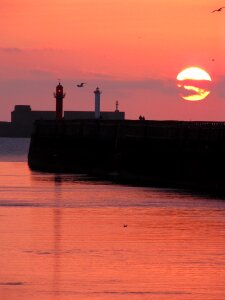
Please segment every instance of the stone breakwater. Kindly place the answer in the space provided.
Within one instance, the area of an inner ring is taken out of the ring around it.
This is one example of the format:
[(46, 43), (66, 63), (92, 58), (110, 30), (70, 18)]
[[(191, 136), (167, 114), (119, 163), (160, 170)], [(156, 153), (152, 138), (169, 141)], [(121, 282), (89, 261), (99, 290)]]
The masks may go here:
[(90, 174), (116, 180), (131, 182), (138, 184), (186, 187), (223, 192), (225, 191), (225, 122), (193, 122), (171, 121), (141, 121), (127, 120), (119, 121), (89, 120), (47, 121), (41, 120), (36, 122), (31, 139), (28, 157), (28, 164), (31, 169), (50, 172), (69, 172)]

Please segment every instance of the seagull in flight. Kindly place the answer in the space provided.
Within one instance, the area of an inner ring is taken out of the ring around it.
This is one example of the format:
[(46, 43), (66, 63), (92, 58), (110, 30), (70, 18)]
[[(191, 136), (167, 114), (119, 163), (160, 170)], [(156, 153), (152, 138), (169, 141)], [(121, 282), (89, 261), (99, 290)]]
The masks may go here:
[(77, 84), (77, 87), (82, 87), (87, 83), (84, 82), (79, 83), (81, 84)]
[(219, 7), (221, 8), (219, 8), (214, 10), (210, 13), (217, 12), (223, 11), (221, 10), (224, 8), (225, 8), (225, 7)]

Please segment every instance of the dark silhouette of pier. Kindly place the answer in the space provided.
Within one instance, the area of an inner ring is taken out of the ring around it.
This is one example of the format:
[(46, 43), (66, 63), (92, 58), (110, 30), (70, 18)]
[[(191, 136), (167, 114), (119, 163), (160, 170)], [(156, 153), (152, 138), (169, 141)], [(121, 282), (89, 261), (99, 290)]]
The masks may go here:
[(28, 162), (31, 169), (54, 172), (69, 172), (90, 174), (116, 180), (127, 181), (137, 184), (170, 186), (183, 187), (206, 190), (210, 190), (224, 193), (225, 165), (225, 122), (219, 122), (154, 121), (114, 120), (109, 121), (103, 120), (75, 120), (45, 121), (36, 121), (34, 132), (31, 139)]

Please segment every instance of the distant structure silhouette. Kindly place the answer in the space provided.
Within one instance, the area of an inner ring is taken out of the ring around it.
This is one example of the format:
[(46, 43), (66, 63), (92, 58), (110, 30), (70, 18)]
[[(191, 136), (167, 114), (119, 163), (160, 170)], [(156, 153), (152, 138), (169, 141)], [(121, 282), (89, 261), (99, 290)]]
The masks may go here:
[(56, 119), (58, 120), (62, 120), (63, 118), (63, 100), (65, 97), (65, 93), (63, 91), (63, 87), (60, 82), (59, 80), (59, 84), (56, 87), (56, 93), (55, 91), (54, 96), (56, 100)]
[(139, 116), (139, 120), (145, 120), (145, 117), (141, 115)]
[(77, 84), (77, 87), (82, 87), (86, 84), (88, 83), (83, 82), (79, 84)]
[(95, 96), (95, 119), (100, 119), (101, 116), (100, 111), (100, 98), (101, 92), (98, 86), (94, 92)]
[(223, 8), (224, 10), (225, 7), (221, 7), (219, 8), (214, 10), (210, 13), (219, 12), (221, 12)]
[(116, 107), (115, 112), (119, 112), (119, 103), (120, 102), (116, 101)]

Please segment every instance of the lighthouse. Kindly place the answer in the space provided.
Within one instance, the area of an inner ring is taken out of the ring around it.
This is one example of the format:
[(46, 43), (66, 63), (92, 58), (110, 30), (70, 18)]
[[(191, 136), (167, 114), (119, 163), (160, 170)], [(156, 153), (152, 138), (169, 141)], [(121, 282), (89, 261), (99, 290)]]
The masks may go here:
[(59, 83), (56, 87), (56, 93), (55, 91), (54, 96), (56, 100), (56, 120), (62, 120), (63, 118), (63, 99), (65, 96), (65, 94), (63, 92), (63, 87), (60, 82)]
[(95, 98), (95, 119), (100, 119), (100, 96), (101, 92), (99, 88), (97, 87), (95, 91), (94, 90)]

